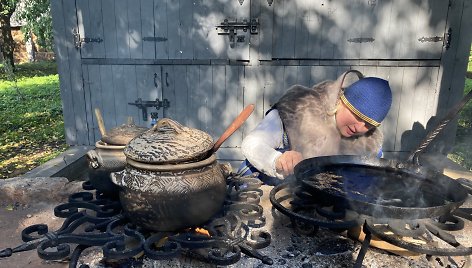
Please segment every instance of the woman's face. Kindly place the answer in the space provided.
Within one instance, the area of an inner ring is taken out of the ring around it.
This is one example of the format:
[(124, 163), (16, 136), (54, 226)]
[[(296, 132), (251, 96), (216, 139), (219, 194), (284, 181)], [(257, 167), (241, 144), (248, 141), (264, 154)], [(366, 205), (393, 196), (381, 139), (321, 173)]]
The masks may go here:
[(348, 109), (342, 101), (336, 113), (336, 124), (339, 131), (341, 135), (345, 137), (358, 136), (365, 134), (368, 131), (373, 128), (373, 126), (364, 121), (357, 116)]

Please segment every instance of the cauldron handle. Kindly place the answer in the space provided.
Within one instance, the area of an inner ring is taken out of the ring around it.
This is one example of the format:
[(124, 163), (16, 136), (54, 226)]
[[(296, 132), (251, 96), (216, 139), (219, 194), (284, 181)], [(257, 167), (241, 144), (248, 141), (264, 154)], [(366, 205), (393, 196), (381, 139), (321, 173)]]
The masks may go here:
[(99, 154), (94, 150), (91, 150), (86, 153), (87, 157), (92, 168), (97, 169), (101, 166), (102, 166), (102, 162), (103, 162)]
[(444, 128), (457, 114), (463, 107), (472, 97), (472, 89), (468, 94), (464, 96), (462, 100), (452, 108), (448, 113), (442, 120), (435, 129), (428, 133), (425, 139), (419, 145), (416, 150), (412, 151), (407, 159), (408, 162), (418, 165), (420, 165), (419, 161), (419, 157), (420, 153), (424, 151), (425, 149), (436, 137)]
[(179, 123), (169, 118), (163, 118), (159, 120), (158, 121), (152, 128), (153, 131), (157, 131), (164, 126), (166, 126), (170, 128), (179, 134), (183, 132), (184, 130), (183, 126)]
[(126, 186), (126, 183), (123, 182), (123, 177), (126, 175), (122, 174), (126, 171), (124, 169), (123, 171), (117, 172), (113, 172), (110, 174), (110, 178), (113, 184), (114, 184), (120, 187)]

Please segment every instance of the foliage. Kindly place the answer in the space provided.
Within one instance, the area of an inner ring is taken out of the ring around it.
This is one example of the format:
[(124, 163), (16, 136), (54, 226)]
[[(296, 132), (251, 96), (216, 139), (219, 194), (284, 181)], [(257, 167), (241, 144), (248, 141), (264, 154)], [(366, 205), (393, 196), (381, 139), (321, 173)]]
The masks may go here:
[[(469, 55), (469, 58), (467, 71), (470, 75), (472, 72), (472, 45), (471, 48)], [(472, 78), (472, 77), (468, 76), (470, 78)]]
[(19, 64), (17, 70), (17, 84), (23, 95), (23, 99), (19, 102), (16, 90), (12, 88), (10, 83), (5, 80), (6, 73), (0, 73), (0, 179), (19, 175), (47, 161), (66, 149), (62, 111), (59, 89), (59, 82), (58, 75), (54, 72), (56, 68), (54, 62), (39, 63)]
[[(469, 101), (462, 109), (459, 114), (458, 121), (458, 125), (456, 137), (455, 145), (452, 152), (448, 156), (448, 158), (467, 169), (472, 171), (472, 101)], [(468, 64), (464, 91), (464, 95), (471, 91), (472, 91), (472, 45), (471, 47)]]
[[(459, 127), (463, 129), (465, 131), (472, 131), (472, 101), (469, 101), (462, 109), (460, 112), (459, 120), (458, 121)], [(466, 79), (465, 84), (464, 93), (464, 97), (468, 92), (472, 91), (472, 79)]]
[[(455, 145), (452, 152), (448, 156), (448, 158), (467, 169), (472, 171), (472, 103), (470, 100), (462, 109), (459, 114), (457, 131)], [(466, 94), (472, 90), (472, 79), (466, 79), (464, 94)]]
[(0, 0), (0, 16), (11, 16), (15, 9), (19, 0)]
[(10, 22), (11, 17), (16, 9), (19, 0), (0, 0), (0, 43), (0, 48), (3, 58), (10, 63), (14, 71), (15, 68), (13, 52), (14, 50), (14, 41), (11, 33)]
[(31, 0), (27, 1), (24, 1), (24, 5), (19, 13), (19, 18), (25, 21), (26, 24), (22, 27), (22, 31), (25, 35), (25, 39), (31, 38), (29, 33), (33, 33), (37, 38), (38, 45), (49, 50), (53, 50), (53, 39), (52, 22), (52, 18), (50, 12), (50, 0), (36, 0), (32, 1)]

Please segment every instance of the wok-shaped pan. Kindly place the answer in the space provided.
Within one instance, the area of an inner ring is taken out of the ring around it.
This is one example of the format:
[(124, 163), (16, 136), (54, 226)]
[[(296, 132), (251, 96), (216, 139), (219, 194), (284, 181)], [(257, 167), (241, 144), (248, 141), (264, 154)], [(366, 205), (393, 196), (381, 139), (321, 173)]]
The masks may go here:
[(342, 155), (310, 158), (302, 161), (295, 168), (295, 176), (304, 189), (319, 200), (328, 200), (347, 207), (359, 213), (380, 218), (411, 219), (431, 218), (447, 214), (462, 205), (468, 196), (467, 190), (458, 182), (438, 172), (432, 171), (417, 165), (391, 160), (369, 157)]

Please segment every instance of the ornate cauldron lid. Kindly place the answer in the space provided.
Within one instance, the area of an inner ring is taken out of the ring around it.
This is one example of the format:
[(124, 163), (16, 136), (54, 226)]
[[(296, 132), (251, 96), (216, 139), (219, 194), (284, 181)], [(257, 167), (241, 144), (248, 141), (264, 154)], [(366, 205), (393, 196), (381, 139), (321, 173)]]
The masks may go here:
[(124, 153), (128, 159), (140, 162), (161, 164), (168, 163), (180, 163), (200, 160), (205, 157), (213, 145), (213, 140), (211, 136), (205, 132), (200, 130), (183, 126), (179, 123), (168, 118), (163, 118), (158, 121), (154, 127), (131, 140), (125, 148)]
[(135, 137), (144, 132), (149, 129), (148, 128), (136, 126), (134, 123), (130, 122), (114, 128), (113, 128), (109, 131), (106, 132), (106, 135), (102, 136), (101, 141), (107, 144), (114, 145), (125, 145)]

